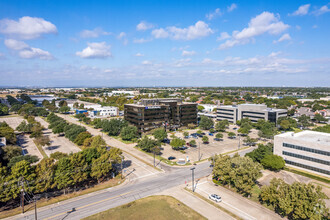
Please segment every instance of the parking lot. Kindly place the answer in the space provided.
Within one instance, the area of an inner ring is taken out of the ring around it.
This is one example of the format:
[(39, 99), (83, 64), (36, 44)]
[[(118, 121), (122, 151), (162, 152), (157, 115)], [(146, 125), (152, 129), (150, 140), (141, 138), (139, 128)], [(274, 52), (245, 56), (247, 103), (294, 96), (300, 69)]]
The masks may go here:
[[(189, 160), (192, 162), (205, 159), (210, 157), (216, 154), (221, 154), (244, 148), (246, 148), (243, 141), (246, 137), (242, 137), (236, 136), (238, 137), (232, 139), (228, 138), (228, 133), (222, 132), (224, 137), (219, 141), (214, 140), (215, 136), (215, 132), (211, 137), (207, 131), (202, 131), (209, 139), (209, 144), (204, 144), (201, 137), (193, 138), (195, 137), (184, 138), (183, 132), (174, 132), (175, 136), (182, 139), (186, 141), (186, 143), (192, 140), (196, 140), (196, 146), (192, 147), (188, 146), (184, 154), (180, 151), (173, 150), (170, 144), (162, 145), (162, 157), (167, 158), (171, 156), (175, 157), (174, 161), (181, 159)], [(234, 125), (230, 125), (226, 132), (233, 132), (237, 134), (236, 128), (238, 127)], [(257, 132), (259, 131), (252, 129), (249, 135), (252, 138), (258, 138)], [(188, 130), (189, 135), (197, 132), (197, 129), (193, 130)], [(171, 135), (172, 134), (168, 134), (169, 140)]]

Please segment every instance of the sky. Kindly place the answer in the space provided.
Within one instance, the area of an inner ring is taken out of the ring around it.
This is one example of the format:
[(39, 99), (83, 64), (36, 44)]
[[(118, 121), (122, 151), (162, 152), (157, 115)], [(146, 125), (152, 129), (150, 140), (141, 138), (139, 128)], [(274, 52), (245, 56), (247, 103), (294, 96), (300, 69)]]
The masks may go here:
[(330, 2), (317, 0), (309, 1), (280, 1), (276, 0), (260, 1), (252, 0), (238, 1), (150, 0), (103, 0), (94, 1), (42, 0), (25, 1), (21, 0), (0, 0), (0, 86), (78, 87), (129, 87), (158, 86), (294, 86), (301, 87), (330, 86)]

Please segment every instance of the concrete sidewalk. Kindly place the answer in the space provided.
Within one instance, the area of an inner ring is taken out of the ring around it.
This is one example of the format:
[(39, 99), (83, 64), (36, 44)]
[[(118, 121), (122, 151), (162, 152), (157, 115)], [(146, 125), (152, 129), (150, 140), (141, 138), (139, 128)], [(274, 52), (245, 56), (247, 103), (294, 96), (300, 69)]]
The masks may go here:
[(175, 187), (164, 191), (158, 194), (161, 195), (167, 195), (171, 196), (175, 198), (194, 210), (208, 219), (215, 220), (219, 220), (223, 219), (225, 220), (229, 220), (236, 219), (221, 210), (192, 194), (188, 192), (183, 189), (183, 186), (178, 186), (180, 187)]
[(261, 219), (266, 220), (283, 219), (279, 215), (263, 206), (244, 197), (221, 186), (215, 185), (212, 181), (211, 174), (208, 178), (204, 178), (200, 180), (196, 187), (196, 192), (205, 197), (206, 199), (211, 194), (215, 194), (220, 195), (223, 201), (217, 204), (219, 205), (240, 217), (244, 219), (253, 220)]

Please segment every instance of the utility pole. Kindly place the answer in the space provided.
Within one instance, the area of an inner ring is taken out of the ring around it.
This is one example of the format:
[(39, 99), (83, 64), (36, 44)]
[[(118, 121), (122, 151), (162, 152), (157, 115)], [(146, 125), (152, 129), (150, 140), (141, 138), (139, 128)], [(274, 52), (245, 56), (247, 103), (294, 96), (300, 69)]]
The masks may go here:
[(195, 167), (194, 167), (189, 170), (192, 170), (192, 190), (194, 193), (194, 171)]
[(198, 153), (198, 161), (200, 161), (200, 144), (199, 142)]
[(154, 168), (155, 166), (155, 148), (153, 151), (154, 163)]
[(123, 156), (121, 156), (121, 180), (123, 177)]
[(23, 183), (24, 185), (23, 181), (23, 177), (20, 178), (21, 192), (21, 200), (22, 214), (24, 214), (24, 190)]
[(37, 208), (36, 201), (36, 197), (34, 197), (34, 201), (35, 213), (35, 220), (37, 220)]
[(239, 151), (240, 147), (240, 141), (241, 137), (238, 133), (239, 137), (238, 148)]

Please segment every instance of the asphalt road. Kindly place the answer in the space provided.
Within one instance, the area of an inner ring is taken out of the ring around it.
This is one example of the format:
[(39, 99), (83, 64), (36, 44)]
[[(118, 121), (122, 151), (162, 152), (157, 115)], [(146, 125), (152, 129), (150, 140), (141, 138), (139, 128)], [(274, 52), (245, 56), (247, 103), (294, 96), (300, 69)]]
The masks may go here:
[[(138, 179), (128, 184), (121, 186), (107, 189), (97, 193), (93, 193), (61, 202), (61, 203), (52, 205), (39, 209), (38, 214), (38, 219), (80, 219), (114, 207), (148, 196), (152, 195), (173, 187), (184, 184), (187, 182), (191, 181), (192, 173), (189, 166), (188, 168), (175, 169), (167, 173), (160, 173), (148, 178)], [(209, 166), (209, 161), (195, 166), (194, 175), (196, 179), (209, 175), (212, 170)], [(34, 219), (34, 210), (26, 213), (9, 218), (10, 219)]]

